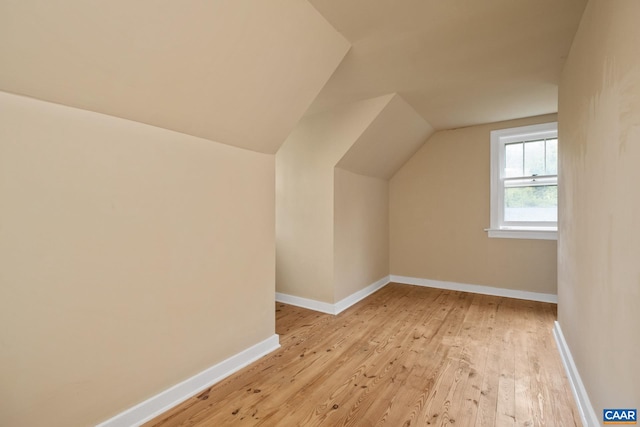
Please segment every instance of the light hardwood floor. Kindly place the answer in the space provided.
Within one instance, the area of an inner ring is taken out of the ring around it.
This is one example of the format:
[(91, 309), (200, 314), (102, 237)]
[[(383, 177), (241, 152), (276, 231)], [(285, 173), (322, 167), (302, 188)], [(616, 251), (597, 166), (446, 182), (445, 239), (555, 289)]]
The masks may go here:
[(337, 316), (328, 315), (276, 302), (276, 331), (280, 336), (281, 348), (148, 423), (147, 426), (225, 426), (229, 425), (272, 426), (580, 426), (580, 420), (551, 331), (556, 315), (556, 305), (550, 304), (396, 284), (389, 285)]

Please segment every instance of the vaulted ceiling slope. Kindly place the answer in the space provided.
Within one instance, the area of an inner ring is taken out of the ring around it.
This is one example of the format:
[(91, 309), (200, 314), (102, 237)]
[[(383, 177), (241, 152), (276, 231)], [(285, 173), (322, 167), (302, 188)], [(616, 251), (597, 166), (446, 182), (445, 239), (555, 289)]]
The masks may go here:
[(400, 167), (417, 151), (433, 132), (433, 128), (419, 115), (397, 94), (393, 94), (383, 108), (352, 144), (348, 150), (335, 166), (363, 175), (389, 180)]
[(305, 0), (223, 0), (201, 1), (114, 0), (97, 2), (82, 0), (0, 0), (0, 90), (133, 120), (232, 145), (266, 153), (275, 153), (349, 49), (349, 43)]
[[(413, 155), (433, 132), (433, 128), (419, 115), (397, 94), (388, 94), (382, 96), (339, 106), (329, 110), (303, 117), (284, 143), (278, 154), (282, 160), (281, 164), (292, 170), (300, 169), (302, 174), (309, 174), (309, 170), (317, 167), (331, 171), (336, 167), (359, 174), (387, 180)], [(305, 185), (306, 180), (293, 173), (283, 177), (295, 182), (289, 185)], [(333, 177), (333, 172), (322, 178)]]
[(0, 0), (0, 90), (133, 120), (261, 152), (274, 154), (305, 112), (312, 114), (338, 106), (397, 92), (435, 130), (556, 112), (559, 75), (587, 0), (484, 0), (480, 1), (406, 0), (195, 0), (173, 1)]
[(423, 118), (438, 130), (557, 112), (557, 89), (561, 70), (587, 0), (484, 0), (480, 1), (440, 0), (309, 0), (353, 46), (309, 110), (308, 115), (342, 104), (395, 92), (408, 102)]

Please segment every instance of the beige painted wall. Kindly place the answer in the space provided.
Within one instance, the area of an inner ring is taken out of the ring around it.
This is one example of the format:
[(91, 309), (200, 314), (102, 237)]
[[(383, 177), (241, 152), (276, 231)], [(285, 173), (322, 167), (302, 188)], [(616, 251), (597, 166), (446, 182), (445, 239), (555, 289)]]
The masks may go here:
[(108, 116), (0, 93), (0, 361), (0, 426), (56, 426), (91, 425), (108, 418), (186, 378), (274, 334), (274, 156), (256, 153)]
[(556, 294), (556, 241), (489, 238), (484, 230), (490, 226), (490, 130), (554, 121), (555, 114), (531, 118), (469, 127), (435, 133), (395, 175), (390, 182), (390, 258), (391, 274), (435, 280), (449, 281), (544, 293)]
[(560, 230), (558, 246), (559, 280), (559, 321), (597, 416), (601, 416), (603, 408), (637, 408), (640, 403), (639, 371), (640, 348), (640, 237), (640, 111), (640, 28), (637, 21), (640, 14), (640, 3), (635, 0), (591, 0), (586, 9), (562, 75), (559, 106), (560, 168)]
[(330, 303), (334, 303), (334, 251), (334, 166), (391, 99), (389, 95), (360, 102), (341, 108), (303, 118), (276, 154), (276, 233), (277, 237), (276, 286), (278, 292)]
[[(305, 116), (289, 136), (276, 155), (276, 235), (277, 247), (276, 286), (278, 292), (324, 302), (334, 303), (388, 275), (388, 179), (418, 148), (433, 129), (396, 93), (353, 103), (316, 114)], [(353, 215), (361, 215), (359, 224)]]
[(362, 175), (336, 168), (334, 175), (335, 192), (334, 197), (334, 265), (335, 301), (339, 301), (364, 288), (389, 274), (389, 228), (388, 181), (381, 179)]

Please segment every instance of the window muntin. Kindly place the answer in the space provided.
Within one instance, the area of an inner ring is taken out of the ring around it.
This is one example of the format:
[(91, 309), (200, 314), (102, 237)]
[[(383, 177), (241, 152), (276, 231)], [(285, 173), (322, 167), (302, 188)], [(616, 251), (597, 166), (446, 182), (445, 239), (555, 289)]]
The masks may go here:
[(504, 191), (503, 199), (504, 203), (503, 224), (515, 226), (520, 225), (534, 225), (539, 222), (557, 224), (557, 139), (556, 137), (505, 143), (503, 147), (505, 159), (505, 165), (502, 180)]
[[(546, 124), (499, 130), (491, 132), (492, 170), (491, 227), (488, 231), (490, 237), (512, 237), (527, 238), (527, 232), (533, 238), (555, 238), (557, 229), (557, 172), (558, 150), (557, 123)], [(495, 232), (511, 231), (519, 231), (510, 235)], [(544, 232), (537, 236), (535, 232)], [(553, 232), (552, 236), (547, 232)]]

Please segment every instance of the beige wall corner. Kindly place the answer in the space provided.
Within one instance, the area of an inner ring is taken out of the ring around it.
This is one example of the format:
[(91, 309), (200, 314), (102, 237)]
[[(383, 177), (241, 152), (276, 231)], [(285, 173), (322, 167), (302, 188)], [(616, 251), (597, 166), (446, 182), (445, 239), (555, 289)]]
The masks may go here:
[(277, 291), (286, 294), (330, 303), (334, 303), (333, 268), (334, 250), (334, 166), (354, 142), (359, 137), (391, 99), (393, 95), (386, 95), (303, 118), (276, 154), (276, 283)]
[(389, 94), (304, 117), (276, 154), (277, 292), (324, 302), (334, 303), (368, 286), (389, 274), (388, 259), (388, 179), (418, 148), (434, 130), (398, 94)]
[(337, 302), (389, 275), (389, 226), (388, 181), (373, 177), (360, 175), (335, 167), (334, 182), (334, 298)]
[(562, 75), (559, 103), (560, 173), (559, 179), (560, 205), (558, 252), (559, 272), (558, 285), (559, 321), (596, 415), (606, 408), (637, 408), (640, 401), (638, 361), (640, 357), (640, 311), (637, 306), (640, 299), (640, 194), (637, 187), (640, 179), (640, 29), (638, 22), (640, 3), (633, 0), (608, 1), (604, 0), (591, 0), (585, 11)]
[(274, 157), (115, 118), (0, 92), (0, 200), (0, 379), (0, 426), (52, 426), (93, 425), (269, 337), (274, 334)]
[(490, 131), (497, 129), (555, 121), (556, 114), (537, 117), (436, 132), (394, 176), (390, 182), (390, 268), (393, 275), (472, 284), (550, 294), (556, 294), (556, 241), (489, 238), (484, 230), (490, 224)]
[(89, 2), (70, 0), (63, 2), (3, 2), (0, 17), (0, 55), (3, 65), (0, 69), (0, 90), (15, 93), (137, 121), (264, 153), (275, 153), (344, 57), (351, 45), (308, 2), (295, 0), (265, 1), (250, 0), (171, 2), (111, 0), (97, 5)]

